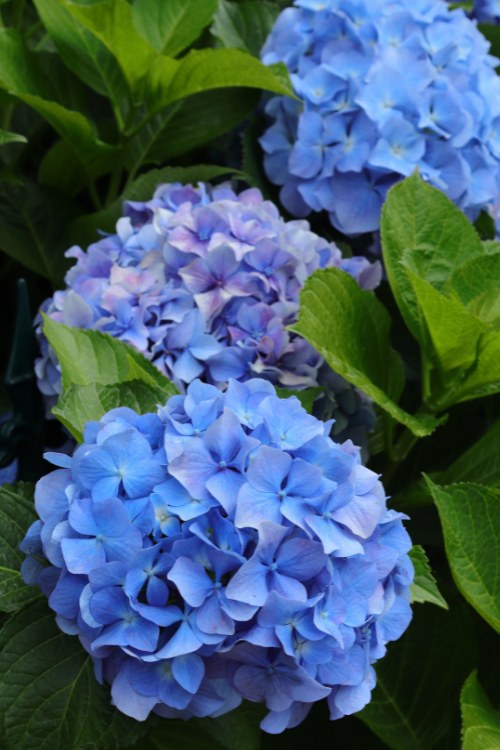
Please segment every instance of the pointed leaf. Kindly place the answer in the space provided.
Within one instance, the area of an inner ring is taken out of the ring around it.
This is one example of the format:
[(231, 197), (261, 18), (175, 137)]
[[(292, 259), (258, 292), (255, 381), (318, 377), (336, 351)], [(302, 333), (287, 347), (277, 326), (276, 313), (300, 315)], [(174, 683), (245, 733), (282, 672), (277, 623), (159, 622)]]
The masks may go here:
[(500, 490), (469, 483), (451, 485), (444, 488), (436, 485), (427, 476), (426, 480), (438, 509), (444, 534), (446, 551), (451, 570), (458, 587), (467, 600), (496, 631), (500, 633)]
[(104, 44), (83, 25), (79, 20), (60, 4), (59, 0), (34, 0), (40, 18), (66, 65), (89, 86), (99, 93), (110, 98), (118, 105), (127, 95), (127, 85), (117, 61)]
[[(393, 750), (428, 750), (445, 746), (445, 741), (450, 736), (461, 684), (475, 664), (476, 653), (474, 624), (467, 606), (459, 598), (446, 594), (450, 604), (449, 613), (438, 607), (414, 607), (413, 619), (406, 633), (396, 642), (387, 644), (387, 654), (375, 666), (377, 677), (377, 685), (372, 694), (371, 702), (357, 715)], [(458, 736), (453, 740), (458, 747)]]
[(14, 142), (18, 142), (27, 143), (27, 139), (24, 136), (2, 130), (0, 130), (0, 145), (5, 145), (3, 144)]
[(112, 706), (109, 688), (99, 684), (95, 676), (91, 657), (84, 651), (77, 637), (64, 634), (57, 627), (54, 613), (45, 601), (38, 601), (13, 616), (2, 629), (0, 635), (0, 735), (10, 750), (68, 750), (73, 747), (94, 749), (103, 746), (133, 744), (154, 722), (154, 717), (142, 723), (128, 717)]
[(435, 579), (432, 574), (428, 559), (423, 549), (420, 545), (414, 545), (410, 551), (409, 556), (414, 566), (415, 572), (415, 576), (414, 581), (410, 588), (411, 598), (412, 603), (416, 602), (419, 603), (430, 602), (445, 609), (449, 609), (445, 600), (439, 591)]
[(418, 341), (425, 343), (425, 331), (421, 330), (416, 294), (406, 270), (401, 264), (406, 251), (413, 251), (420, 257), (421, 277), (440, 292), (455, 268), (475, 256), (484, 255), (484, 250), (477, 233), (465, 215), (439, 190), (427, 184), (416, 173), (390, 189), (382, 212), (381, 233), (385, 266), (394, 296), (409, 329)]
[(473, 672), (465, 683), (461, 695), (461, 705), (463, 724), (463, 750), (500, 750), (500, 714), (494, 710), (486, 694), (480, 684), (477, 676), (477, 672)]
[(402, 360), (389, 344), (390, 319), (386, 310), (373, 293), (362, 290), (350, 275), (334, 267), (326, 270), (317, 271), (307, 280), (300, 296), (300, 316), (298, 322), (288, 328), (307, 339), (316, 350), (323, 356), (333, 369), (368, 395), (395, 419), (406, 426), (416, 435), (421, 437), (431, 433), (441, 423), (430, 415), (422, 414), (411, 416), (397, 405), (404, 385), (404, 374)]
[(205, 27), (209, 25), (218, 6), (218, 0), (168, 0), (168, 2), (158, 2), (158, 0), (137, 0), (132, 7), (133, 22), (139, 34), (147, 40), (155, 50), (164, 55), (175, 57), (197, 39)]
[(260, 57), (260, 53), (268, 36), (271, 32), (275, 22), (280, 12), (280, 7), (274, 3), (263, 0), (257, 3), (247, 1), (235, 3), (228, 0), (220, 0), (219, 8), (215, 16), (211, 31), (224, 47), (239, 48), (249, 52), (256, 57)]
[(139, 414), (156, 413), (158, 404), (164, 405), (170, 396), (157, 385), (150, 385), (140, 380), (133, 380), (129, 382), (106, 386), (96, 384), (85, 386), (72, 385), (59, 399), (51, 411), (70, 431), (77, 440), (82, 444), (85, 425), (90, 421), (99, 421), (103, 415), (112, 409), (127, 406)]
[(0, 249), (28, 268), (50, 280), (56, 289), (69, 265), (63, 254), (69, 245), (68, 224), (78, 213), (78, 206), (66, 195), (58, 190), (37, 185), (25, 179), (23, 185), (3, 183), (0, 187)]
[(56, 101), (48, 101), (51, 92), (43, 77), (43, 72), (37, 64), (35, 53), (29, 52), (25, 46), (22, 36), (14, 29), (0, 29), (0, 86), (9, 93), (17, 97), (41, 114), (71, 146), (81, 162), (83, 169), (90, 175), (103, 166), (112, 167), (117, 148), (96, 139), (89, 121), (79, 112), (67, 109)]
[(111, 385), (121, 383), (129, 379), (130, 365), (131, 359), (134, 363), (132, 378), (144, 378), (147, 384), (156, 383), (167, 396), (179, 393), (173, 383), (139, 352), (121, 341), (101, 332), (68, 327), (43, 315), (44, 323), (43, 329), (60, 362), (62, 373), (62, 381), (64, 390), (73, 385), (88, 385), (92, 384)]
[(65, 8), (104, 44), (117, 60), (133, 94), (135, 101), (141, 101), (143, 81), (153, 61), (157, 56), (157, 52), (137, 31), (133, 24), (132, 11), (131, 5), (125, 0), (106, 0), (88, 5), (79, 5), (67, 0), (63, 3)]
[(284, 73), (279, 67), (280, 79), (276, 75), (274, 69), (265, 66), (258, 60), (239, 50), (233, 49), (205, 49), (190, 51), (180, 62), (164, 56), (157, 57), (151, 66), (146, 83), (146, 99), (150, 112), (158, 112), (166, 106), (193, 94), (213, 89), (238, 86), (262, 89), (276, 93), (294, 96), (285, 67)]
[(40, 590), (36, 587), (26, 586), (21, 576), (20, 567), (26, 556), (19, 550), (19, 546), (31, 524), (39, 518), (33, 504), (34, 486), (28, 483), (18, 482), (12, 485), (3, 484), (0, 488), (0, 610), (11, 612), (19, 609), (28, 602), (40, 597)]

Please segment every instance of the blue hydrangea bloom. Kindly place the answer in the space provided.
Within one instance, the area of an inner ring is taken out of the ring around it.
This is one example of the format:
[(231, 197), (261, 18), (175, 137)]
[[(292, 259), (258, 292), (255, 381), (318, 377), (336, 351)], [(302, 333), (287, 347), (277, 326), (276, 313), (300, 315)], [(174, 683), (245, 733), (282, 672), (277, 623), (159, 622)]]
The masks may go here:
[[(389, 188), (418, 168), (423, 179), (442, 190), (474, 221), (483, 209), (490, 210), (496, 220), (499, 206), (500, 158), (496, 134), (500, 121), (500, 82), (494, 69), (500, 61), (489, 54), (490, 45), (461, 8), (450, 10), (445, 0), (313, 0), (297, 0), (280, 14), (261, 54), (264, 64), (284, 62), (289, 69), (294, 90), (301, 101), (276, 96), (269, 101), (266, 110), (273, 123), (259, 140), (264, 151), (264, 165), (270, 181), (282, 187), (281, 202), (293, 215), (302, 218), (314, 211), (326, 210), (334, 227), (349, 236), (373, 231), (379, 228), (381, 208)], [(485, 0), (476, 4), (476, 16), (483, 20), (500, 13), (499, 0)]]
[(474, 17), (478, 19), (481, 22), (497, 22), (500, 18), (500, 4), (499, 0), (475, 0), (474, 5)]
[(408, 517), (388, 509), (380, 478), (361, 464), (359, 451), (350, 440), (338, 445), (328, 437), (331, 426), (306, 413), (295, 396), (281, 400), (268, 380), (250, 379), (243, 383), (230, 379), (226, 392), (197, 379), (188, 384), (186, 394), (171, 397), (158, 413), (139, 416), (127, 408), (114, 409), (97, 422), (87, 423), (84, 442), (71, 458), (60, 454), (45, 455), (58, 467), (36, 485), (35, 504), (39, 519), (30, 527), (20, 549), (27, 555), (21, 570), (26, 584), (41, 586), (63, 632), (77, 636), (93, 659), (97, 680), (110, 684), (113, 702), (123, 713), (143, 721), (152, 711), (169, 718), (216, 717), (237, 707), (243, 699), (265, 703), (269, 711), (261, 725), (266, 732), (279, 733), (302, 722), (314, 702), (327, 698), (332, 720), (358, 711), (369, 702), (375, 682), (374, 662), (384, 656), (388, 642), (399, 639), (411, 621), (410, 588), (414, 573), (408, 553), (412, 544), (402, 522)]
[[(284, 222), (274, 204), (264, 200), (257, 189), (247, 189), (238, 195), (226, 184), (213, 189), (172, 184), (159, 186), (150, 202), (126, 202), (115, 235), (104, 237), (84, 251), (74, 246), (65, 255), (77, 260), (66, 276), (66, 290), (57, 292), (41, 307), (53, 320), (84, 329), (99, 329), (132, 345), (147, 357), (183, 391), (197, 377), (223, 389), (229, 378), (245, 381), (258, 376), (278, 386), (299, 390), (319, 385), (329, 385), (321, 408), (339, 411), (339, 428), (353, 427), (352, 439), (366, 447), (366, 431), (373, 428), (374, 416), (368, 399), (332, 373), (321, 357), (303, 338), (283, 330), (298, 317), (299, 293), (307, 277), (317, 269), (333, 266), (346, 270), (364, 289), (375, 289), (381, 278), (380, 263), (371, 264), (364, 258), (343, 259), (337, 246), (313, 234), (307, 221)], [(39, 386), (51, 406), (62, 391), (59, 363), (38, 325), (42, 356), (35, 362)], [(343, 391), (353, 394), (349, 403)]]

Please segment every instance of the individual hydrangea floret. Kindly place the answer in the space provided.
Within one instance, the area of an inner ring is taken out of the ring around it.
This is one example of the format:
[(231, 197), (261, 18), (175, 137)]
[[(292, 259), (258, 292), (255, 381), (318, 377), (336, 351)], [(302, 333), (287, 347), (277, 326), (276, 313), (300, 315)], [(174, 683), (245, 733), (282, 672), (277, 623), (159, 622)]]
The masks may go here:
[(139, 416), (127, 408), (118, 408), (86, 426), (84, 440), (73, 456), (45, 454), (59, 468), (38, 481), (34, 499), (39, 518), (30, 528), (20, 547), (27, 555), (21, 569), (25, 583), (41, 587), (62, 631), (78, 637), (93, 659), (97, 680), (110, 684), (113, 702), (123, 713), (143, 721), (152, 711), (170, 718), (217, 717), (237, 707), (243, 699), (265, 703), (269, 712), (260, 725), (267, 732), (278, 733), (303, 721), (314, 702), (327, 698), (332, 720), (359, 711), (368, 703), (376, 680), (372, 664), (385, 655), (387, 642), (399, 639), (411, 620), (410, 588), (414, 572), (409, 556), (411, 541), (401, 522), (407, 517), (387, 509), (384, 489), (377, 475), (360, 464), (360, 451), (349, 440), (339, 446), (328, 437), (331, 426), (306, 413), (295, 396), (280, 400), (270, 382), (253, 378), (244, 383), (230, 379), (226, 392), (195, 379), (183, 395), (174, 396), (155, 414)]
[[(375, 289), (381, 278), (380, 263), (371, 264), (363, 257), (343, 259), (338, 248), (312, 232), (307, 220), (284, 222), (274, 204), (264, 200), (257, 189), (247, 189), (238, 195), (226, 184), (212, 189), (200, 183), (198, 188), (176, 184), (160, 185), (149, 202), (124, 202), (124, 216), (117, 222), (117, 234), (105, 237), (84, 251), (75, 246), (65, 254), (77, 262), (66, 274), (66, 289), (45, 302), (41, 309), (55, 320), (78, 328), (102, 330), (134, 347), (151, 360), (183, 392), (196, 377), (223, 388), (230, 377), (243, 381), (258, 376), (284, 388), (300, 390), (319, 385), (329, 385), (321, 406), (343, 414), (342, 429), (352, 422), (356, 430), (349, 436), (365, 447), (367, 430), (373, 429), (374, 418), (368, 399), (339, 378), (332, 388), (332, 371), (305, 339), (284, 329), (298, 318), (300, 291), (307, 277), (319, 268), (333, 266), (346, 270), (364, 289)], [(35, 363), (39, 386), (51, 405), (62, 391), (60, 366), (42, 331), (40, 318), (36, 319), (42, 355)], [(352, 395), (350, 401), (344, 397), (346, 388)]]
[[(286, 97), (271, 98), (266, 110), (273, 123), (261, 138), (267, 175), (272, 182), (281, 186), (281, 202), (296, 217), (306, 217), (313, 211), (328, 211), (333, 226), (349, 236), (369, 232), (379, 228), (381, 209), (389, 187), (418, 169), (423, 178), (446, 193), (474, 222), (483, 208), (497, 213), (500, 179), (500, 151), (497, 133), (500, 123), (500, 83), (494, 69), (500, 61), (489, 54), (490, 45), (461, 7), (450, 10), (445, 0), (296, 0), (293, 6), (282, 11), (261, 53), (264, 64), (286, 63), (299, 101)], [(479, 18), (500, 10), (499, 2), (477, 3)]]

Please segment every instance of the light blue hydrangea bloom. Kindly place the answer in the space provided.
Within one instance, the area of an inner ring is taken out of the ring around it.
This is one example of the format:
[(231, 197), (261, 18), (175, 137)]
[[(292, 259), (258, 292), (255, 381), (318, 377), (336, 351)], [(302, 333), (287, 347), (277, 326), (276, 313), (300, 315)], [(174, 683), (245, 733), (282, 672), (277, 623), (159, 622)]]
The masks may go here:
[[(423, 178), (446, 193), (474, 222), (483, 208), (498, 216), (500, 176), (500, 151), (497, 133), (500, 127), (500, 82), (494, 69), (500, 62), (489, 54), (490, 45), (461, 8), (450, 10), (445, 0), (299, 0), (281, 13), (261, 53), (264, 64), (283, 62), (288, 66), (295, 92), (302, 101), (276, 96), (267, 103), (267, 112), (273, 123), (261, 138), (266, 172), (271, 182), (283, 186), (280, 193), (282, 204), (296, 217), (306, 217), (313, 211), (328, 211), (333, 226), (349, 236), (373, 231), (379, 227), (381, 208), (389, 188), (418, 168)], [(475, 6), (480, 19), (500, 8), (498, 1), (487, 0)]]
[[(224, 389), (229, 377), (244, 381), (257, 376), (279, 386), (299, 390), (320, 384), (328, 387), (317, 409), (335, 412), (342, 440), (351, 437), (358, 445), (366, 446), (368, 430), (373, 429), (374, 415), (368, 399), (331, 371), (320, 356), (304, 339), (283, 329), (298, 318), (300, 291), (307, 277), (317, 269), (333, 266), (346, 270), (364, 289), (374, 289), (381, 279), (381, 265), (359, 257), (343, 259), (338, 248), (312, 232), (307, 221), (284, 222), (274, 204), (264, 200), (258, 189), (248, 189), (237, 195), (228, 185), (210, 189), (201, 183), (198, 188), (175, 184), (159, 186), (150, 202), (126, 202), (115, 235), (104, 237), (85, 251), (75, 246), (65, 254), (77, 260), (66, 276), (66, 287), (41, 307), (52, 319), (83, 329), (99, 329), (132, 345), (147, 357), (183, 391), (197, 377)], [(51, 405), (62, 391), (59, 363), (38, 325), (42, 356), (35, 362), (39, 386)]]
[(385, 655), (387, 642), (399, 639), (412, 619), (409, 588), (415, 574), (408, 554), (412, 543), (401, 522), (408, 517), (387, 509), (385, 493), (378, 476), (360, 463), (360, 452), (349, 440), (339, 446), (328, 437), (331, 426), (306, 413), (295, 396), (280, 400), (268, 380), (250, 379), (244, 383), (230, 379), (226, 392), (195, 379), (188, 386), (186, 395), (173, 396), (154, 414), (139, 417), (128, 408), (118, 408), (86, 426), (85, 441), (71, 458), (62, 454), (45, 455), (59, 468), (38, 481), (34, 500), (39, 517), (20, 546), (27, 556), (21, 568), (25, 583), (41, 586), (63, 632), (77, 636), (93, 659), (97, 680), (109, 683), (114, 704), (124, 713), (142, 721), (153, 711), (167, 718), (216, 717), (237, 707), (243, 699), (265, 703), (269, 712), (260, 725), (267, 732), (278, 733), (303, 721), (314, 702), (327, 698), (332, 720), (360, 711), (369, 701), (376, 679), (372, 664)]

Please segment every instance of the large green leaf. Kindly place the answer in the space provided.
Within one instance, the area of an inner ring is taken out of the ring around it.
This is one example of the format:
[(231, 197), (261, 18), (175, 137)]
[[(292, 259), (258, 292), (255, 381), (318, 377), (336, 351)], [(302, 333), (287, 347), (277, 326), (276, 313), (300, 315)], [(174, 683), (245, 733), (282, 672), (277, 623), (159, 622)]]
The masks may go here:
[[(240, 88), (228, 88), (208, 91), (193, 95), (166, 108), (160, 112), (128, 143), (126, 152), (127, 166), (133, 172), (140, 166), (149, 163), (161, 164), (203, 144), (228, 131), (250, 115), (258, 105), (261, 93), (256, 89)], [(203, 112), (203, 127), (200, 127), (199, 112)]]
[[(262, 89), (285, 95), (294, 96), (285, 66), (282, 64), (276, 69), (264, 66), (261, 62), (246, 53), (236, 49), (205, 49), (191, 51), (179, 61), (160, 55), (152, 64), (146, 82), (146, 99), (150, 112), (154, 113), (179, 100), (200, 92), (213, 89), (238, 86)], [(275, 72), (281, 73), (279, 78)]]
[(215, 16), (211, 31), (224, 47), (230, 47), (239, 48), (249, 52), (255, 57), (259, 57), (264, 44), (273, 27), (280, 10), (279, 6), (274, 3), (263, 0), (259, 2), (251, 2), (247, 0), (238, 3), (227, 0), (220, 0), (218, 10)]
[(449, 613), (438, 607), (414, 607), (413, 620), (405, 634), (396, 643), (388, 643), (386, 656), (375, 665), (377, 676), (377, 685), (373, 692), (371, 701), (358, 715), (392, 750), (428, 750), (435, 747), (441, 749), (450, 733), (461, 685), (475, 663), (475, 636), (474, 627), (467, 607), (461, 601), (447, 595), (450, 605)]
[(493, 23), (482, 23), (478, 24), (478, 28), (485, 37), (491, 44), (490, 53), (491, 54), (497, 57), (500, 56), (500, 29), (497, 24)]
[(450, 277), (446, 285), (446, 289), (452, 295), (459, 299), (462, 305), (466, 307), (469, 313), (486, 322), (492, 322), (500, 318), (500, 251), (492, 254), (476, 257), (457, 268)]
[(415, 572), (414, 581), (410, 588), (411, 598), (411, 602), (422, 603), (429, 602), (448, 610), (448, 605), (439, 591), (431, 570), (427, 557), (423, 549), (420, 545), (414, 545), (410, 551), (409, 556), (414, 566)]
[(68, 230), (69, 222), (78, 214), (78, 207), (63, 193), (53, 189), (39, 186), (26, 180), (22, 186), (11, 183), (3, 183), (0, 187), (0, 249), (33, 271), (49, 279), (56, 289), (60, 283), (68, 264), (62, 255), (69, 245)]
[(11, 29), (0, 29), (0, 86), (39, 112), (71, 146), (81, 162), (83, 168), (91, 178), (112, 167), (117, 148), (101, 141), (95, 137), (90, 123), (81, 112), (67, 109), (58, 102), (47, 100), (52, 93), (40, 67), (37, 63), (35, 54), (28, 51), (19, 32)]
[(0, 130), (0, 146), (8, 143), (17, 142), (25, 143), (28, 141), (24, 136), (2, 130)]
[(223, 746), (231, 750), (259, 750), (261, 742), (260, 722), (268, 712), (263, 705), (245, 701), (235, 710), (216, 718), (209, 717), (198, 720), (202, 727)]
[[(500, 487), (500, 421), (497, 421), (484, 436), (469, 449), (461, 455), (445, 470), (431, 474), (430, 477), (434, 483), (445, 486), (456, 483), (468, 482), (493, 487)], [(404, 512), (410, 512), (414, 508), (434, 503), (433, 496), (424, 478), (413, 482), (391, 500), (391, 507)]]
[(100, 94), (107, 96), (118, 105), (127, 95), (127, 85), (120, 68), (115, 58), (103, 43), (94, 35), (73, 15), (56, 0), (34, 0), (39, 16), (66, 65), (88, 85)]
[(468, 601), (496, 631), (500, 633), (500, 490), (470, 483), (456, 484), (443, 488), (426, 479), (438, 509), (444, 534), (447, 557), (457, 586)]
[(479, 342), (483, 334), (488, 331), (489, 326), (469, 313), (459, 301), (446, 297), (438, 291), (429, 283), (421, 278), (406, 266), (408, 275), (410, 279), (416, 296), (419, 314), (421, 318), (420, 329), (425, 330), (431, 340), (434, 357), (444, 377), (446, 373), (460, 368), (465, 369), (473, 365), (476, 360), (478, 353)]
[(300, 296), (300, 316), (298, 322), (289, 328), (308, 340), (315, 349), (323, 356), (333, 369), (368, 395), (395, 419), (406, 426), (416, 435), (421, 437), (430, 434), (440, 422), (426, 413), (412, 416), (396, 405), (404, 385), (403, 361), (390, 345), (389, 336), (391, 322), (388, 313), (372, 292), (363, 291), (350, 275), (335, 267), (315, 272), (306, 282)]
[(434, 481), (441, 485), (464, 482), (469, 482), (494, 487), (500, 487), (500, 421), (497, 421), (484, 436), (462, 455), (457, 458), (449, 468), (439, 473)]
[(65, 0), (64, 7), (103, 43), (116, 58), (127, 81), (135, 101), (141, 101), (144, 79), (152, 63), (157, 56), (156, 50), (139, 34), (134, 26), (132, 15), (132, 6), (125, 0), (106, 0), (88, 5), (81, 5)]
[(455, 397), (456, 402), (463, 401), (500, 392), (500, 332), (494, 330), (490, 332), (482, 337), (479, 343), (478, 354), (478, 360), (474, 368), (467, 378), (461, 382), (459, 390)]
[(218, 6), (218, 0), (169, 0), (163, 3), (156, 0), (137, 0), (132, 7), (133, 21), (138, 32), (160, 53), (171, 57), (175, 57), (197, 39), (205, 27), (209, 25)]
[(67, 427), (78, 442), (82, 443), (85, 425), (90, 421), (99, 421), (106, 412), (117, 407), (129, 407), (139, 414), (156, 413), (158, 404), (164, 405), (169, 396), (158, 385), (153, 386), (140, 380), (133, 380), (118, 384), (104, 386), (97, 384), (82, 386), (74, 385), (67, 389), (52, 409), (52, 413)]
[(9, 750), (68, 750), (132, 744), (147, 730), (153, 721), (139, 722), (126, 716), (112, 705), (109, 689), (99, 684), (95, 677), (91, 657), (84, 651), (77, 637), (61, 633), (55, 622), (55, 614), (44, 601), (40, 601), (15, 614), (0, 631), (0, 735)]
[(98, 230), (113, 233), (116, 227), (116, 223), (123, 213), (123, 200), (140, 201), (150, 200), (159, 184), (177, 182), (185, 184), (191, 183), (195, 184), (199, 181), (204, 182), (223, 175), (229, 175), (235, 171), (228, 168), (209, 165), (198, 165), (191, 167), (166, 167), (162, 169), (153, 169), (142, 175), (129, 185), (118, 199), (109, 206), (106, 210), (78, 218), (71, 227), (71, 237), (73, 241), (84, 247), (92, 242), (96, 242), (99, 237)]
[(467, 680), (461, 694), (461, 705), (463, 725), (463, 750), (500, 750), (500, 715), (493, 708), (477, 677), (477, 672), (473, 672)]
[(4, 484), (0, 488), (0, 610), (11, 612), (18, 609), (28, 602), (39, 597), (41, 593), (37, 587), (26, 586), (21, 577), (20, 568), (25, 556), (19, 549), (19, 544), (24, 538), (29, 527), (38, 517), (33, 504), (34, 486), (29, 484), (20, 482), (13, 485)]
[[(149, 385), (153, 380), (164, 393), (166, 397), (178, 393), (177, 388), (153, 364), (137, 351), (123, 342), (99, 331), (72, 328), (43, 315), (44, 321), (43, 329), (60, 362), (62, 373), (62, 382), (64, 391), (73, 385), (115, 385), (131, 379), (137, 379), (144, 371), (144, 379)], [(136, 363), (130, 379), (130, 359)]]
[(401, 263), (407, 251), (413, 251), (415, 259), (419, 258), (420, 264), (415, 270), (420, 271), (421, 278), (441, 292), (454, 269), (474, 257), (485, 253), (476, 231), (465, 216), (442, 192), (426, 183), (416, 174), (391, 188), (382, 212), (381, 231), (385, 267), (395, 298), (410, 331), (421, 343), (425, 342), (425, 331), (422, 331), (416, 295), (406, 269)]

